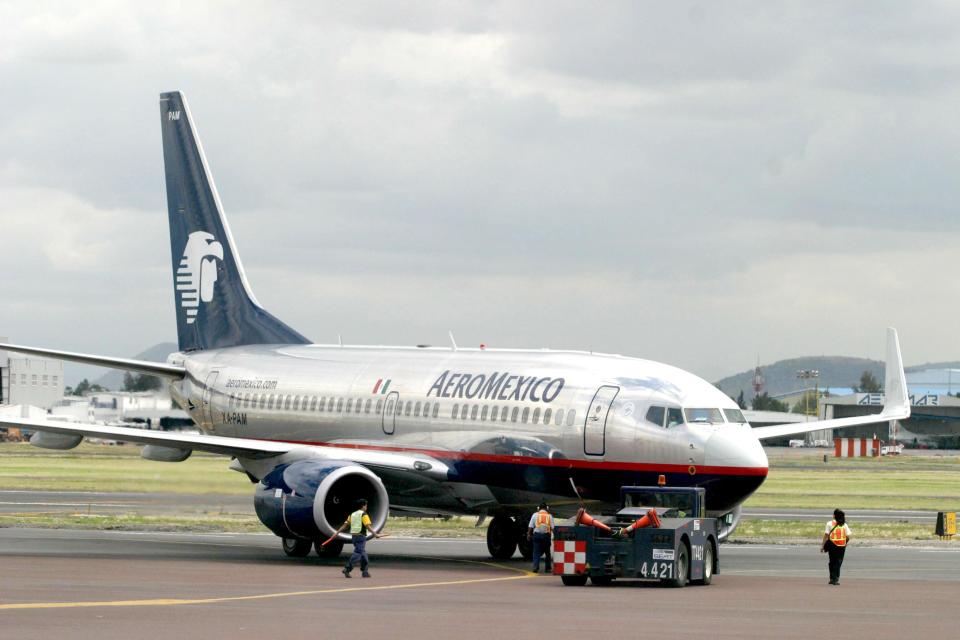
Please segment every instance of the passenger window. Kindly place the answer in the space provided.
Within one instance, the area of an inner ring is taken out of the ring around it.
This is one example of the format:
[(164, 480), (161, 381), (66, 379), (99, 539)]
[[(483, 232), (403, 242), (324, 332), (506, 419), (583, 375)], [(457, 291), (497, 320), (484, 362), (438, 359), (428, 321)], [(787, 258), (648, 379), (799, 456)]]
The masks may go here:
[(300, 396), (298, 395), (294, 397), (292, 406), (293, 410), (299, 410), (300, 400)]
[(320, 397), (317, 408), (318, 411), (321, 412), (325, 411), (326, 407), (326, 398), (324, 397)]
[(358, 398), (357, 397), (355, 404), (355, 412), (356, 414), (360, 414), (362, 409), (362, 399)]
[(396, 405), (396, 415), (402, 416), (403, 414), (404, 401), (398, 401)]
[(385, 414), (390, 416), (393, 412), (394, 405), (394, 401), (395, 400), (391, 399), (387, 401), (385, 409)]
[(549, 425), (551, 421), (551, 417), (552, 409), (548, 408), (544, 410), (543, 424), (544, 423), (545, 425)]
[(562, 426), (564, 419), (564, 409), (557, 409), (555, 416), (555, 422), (556, 426)]
[(310, 398), (309, 408), (308, 409), (309, 411), (313, 411), (316, 409), (317, 401), (317, 397), (314, 396)]
[(440, 409), (439, 403), (434, 403), (433, 408), (432, 417), (436, 418), (438, 417), (439, 407)]
[(262, 410), (266, 408), (266, 402), (267, 398), (266, 394), (260, 394), (258, 397), (258, 404), (260, 409)]
[(537, 424), (539, 422), (540, 414), (540, 408), (538, 407), (534, 409), (532, 416), (531, 421), (533, 424)]
[(482, 408), (480, 418), (482, 421), (486, 421), (488, 416), (489, 407), (485, 404)]
[(371, 409), (371, 399), (368, 398), (365, 403), (364, 406), (364, 413), (369, 414)]
[(495, 421), (497, 420), (499, 407), (497, 406), (492, 406), (490, 412), (490, 419), (491, 421)]
[(684, 423), (684, 419), (681, 410), (678, 408), (669, 408), (667, 412), (667, 427), (671, 427), (679, 425)]
[(416, 402), (413, 413), (414, 418), (415, 417), (419, 417), (420, 415), (421, 407), (421, 403), (420, 402)]
[(451, 413), (451, 418), (456, 419), (458, 416), (459, 406), (458, 404), (454, 404)]
[(522, 417), (521, 419), (522, 423), (527, 423), (529, 415), (529, 407), (524, 407), (523, 411), (522, 412)]
[(346, 413), (350, 413), (352, 409), (352, 398), (348, 398), (346, 401), (345, 410)]
[(424, 402), (423, 404), (422, 413), (422, 417), (427, 418), (429, 417), (430, 407), (430, 403), (428, 402)]
[(382, 405), (382, 401), (381, 399), (377, 399), (376, 405), (375, 407), (375, 411), (377, 414), (381, 413)]
[(413, 401), (407, 401), (406, 404), (404, 416), (410, 416), (414, 405)]
[(473, 405), (471, 410), (471, 414), (470, 416), (472, 420), (476, 420), (477, 419), (479, 406), (477, 405)]
[(576, 419), (576, 411), (572, 409), (567, 412), (567, 423), (566, 421), (567, 426), (573, 426)]
[(467, 418), (468, 410), (468, 405), (464, 404), (461, 409), (461, 419), (465, 419)]
[(504, 423), (508, 421), (509, 407), (503, 407), (501, 411), (501, 422), (505, 422)]
[(650, 406), (646, 415), (646, 420), (658, 426), (664, 426), (665, 408), (661, 406)]
[(342, 412), (344, 403), (344, 399), (342, 397), (337, 399), (337, 401), (336, 408), (337, 412)]
[(274, 398), (273, 394), (271, 394), (267, 396), (267, 409), (272, 411), (274, 403)]
[(285, 410), (289, 410), (291, 406), (291, 402), (292, 398), (291, 396), (286, 395), (284, 396), (283, 397), (283, 409)]
[(519, 413), (519, 408), (515, 406), (512, 410), (511, 415), (511, 421), (513, 422), (517, 422), (518, 415)]

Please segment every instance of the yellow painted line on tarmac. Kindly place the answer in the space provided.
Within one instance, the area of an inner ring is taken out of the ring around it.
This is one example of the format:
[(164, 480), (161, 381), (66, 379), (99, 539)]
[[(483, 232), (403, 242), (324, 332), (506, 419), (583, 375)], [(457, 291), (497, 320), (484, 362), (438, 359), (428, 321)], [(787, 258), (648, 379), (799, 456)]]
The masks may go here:
[(422, 556), (415, 556), (425, 559), (451, 561), (479, 565), (517, 572), (519, 575), (497, 577), (373, 586), (337, 588), (222, 597), (190, 599), (156, 599), (101, 601), (20, 603), (0, 604), (0, 611), (13, 610), (113, 607), (171, 606), (206, 604), (284, 598), (327, 594), (408, 589), (486, 583), (528, 579), (538, 577), (534, 572), (489, 562)]

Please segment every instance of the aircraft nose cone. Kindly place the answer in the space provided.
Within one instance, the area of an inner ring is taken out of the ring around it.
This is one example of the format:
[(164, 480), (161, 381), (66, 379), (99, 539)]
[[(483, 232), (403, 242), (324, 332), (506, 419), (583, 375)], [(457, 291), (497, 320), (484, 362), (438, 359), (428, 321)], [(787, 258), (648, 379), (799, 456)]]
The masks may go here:
[(705, 446), (705, 462), (706, 466), (747, 468), (754, 469), (768, 469), (768, 459), (759, 441), (750, 431), (750, 426), (720, 429), (709, 438)]

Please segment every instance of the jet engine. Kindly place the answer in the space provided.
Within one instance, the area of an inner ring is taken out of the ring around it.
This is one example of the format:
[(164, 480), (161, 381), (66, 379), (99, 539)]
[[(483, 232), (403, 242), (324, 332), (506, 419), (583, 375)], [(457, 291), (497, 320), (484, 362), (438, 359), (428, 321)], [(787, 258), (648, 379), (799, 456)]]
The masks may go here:
[[(380, 531), (386, 521), (389, 509), (388, 494), (380, 478), (369, 469), (351, 462), (308, 459), (277, 466), (257, 484), (254, 500), (256, 514), (263, 524), (281, 538), (316, 540), (330, 537), (357, 507), (360, 498), (368, 500), (368, 511), (374, 530)], [(341, 538), (349, 541), (349, 534), (341, 534)]]

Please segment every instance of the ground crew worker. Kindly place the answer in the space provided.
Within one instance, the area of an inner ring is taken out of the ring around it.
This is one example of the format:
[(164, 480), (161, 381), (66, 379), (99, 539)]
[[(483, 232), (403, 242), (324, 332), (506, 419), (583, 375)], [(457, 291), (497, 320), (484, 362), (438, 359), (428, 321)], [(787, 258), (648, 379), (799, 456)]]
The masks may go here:
[(845, 520), (845, 513), (839, 509), (834, 509), (834, 519), (827, 522), (821, 545), (821, 552), (828, 552), (829, 585), (838, 585), (841, 565), (844, 557), (845, 549), (851, 538), (851, 531)]
[(532, 571), (538, 574), (541, 555), (545, 555), (544, 567), (547, 573), (552, 573), (552, 553), (551, 536), (554, 525), (554, 518), (549, 512), (549, 507), (545, 502), (541, 502), (536, 513), (532, 515), (528, 526), (527, 539), (532, 540), (533, 558)]
[(372, 530), (372, 523), (367, 512), (368, 506), (367, 500), (362, 499), (358, 501), (358, 509), (351, 514), (339, 531), (349, 530), (352, 538), (353, 552), (349, 558), (345, 567), (342, 572), (346, 578), (351, 578), (350, 574), (355, 563), (359, 561), (363, 579), (371, 577), (368, 571), (369, 561), (365, 548), (368, 530), (376, 538), (382, 537)]

